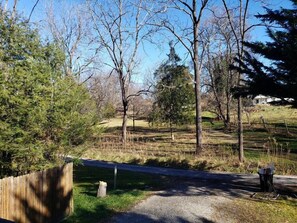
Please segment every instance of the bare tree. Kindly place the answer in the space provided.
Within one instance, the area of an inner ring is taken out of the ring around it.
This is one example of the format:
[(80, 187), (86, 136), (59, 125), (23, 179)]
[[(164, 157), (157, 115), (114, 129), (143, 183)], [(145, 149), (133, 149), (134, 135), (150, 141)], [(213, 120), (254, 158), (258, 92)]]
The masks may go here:
[[(243, 57), (244, 49), (244, 45), (243, 43), (246, 39), (249, 30), (257, 25), (248, 25), (247, 23), (248, 15), (248, 11), (250, 6), (251, 0), (242, 0), (234, 1), (228, 4), (227, 0), (222, 0), (229, 24), (235, 39), (235, 43), (237, 56), (240, 61)], [(238, 139), (239, 159), (240, 163), (244, 161), (243, 134), (242, 110), (242, 98), (239, 93), (237, 104), (237, 110), (238, 132)], [(239, 90), (242, 85), (242, 78), (240, 72), (237, 75), (237, 87)], [(235, 28), (238, 27), (238, 29)]]
[(147, 25), (152, 18), (153, 15), (152, 10), (156, 5), (155, 1), (145, 0), (112, 0), (108, 1), (89, 1), (89, 9), (91, 12), (98, 43), (103, 45), (103, 48), (105, 52), (105, 65), (111, 68), (112, 72), (110, 73), (115, 73), (118, 77), (121, 90), (121, 98), (123, 110), (122, 135), (122, 142), (126, 143), (127, 122), (129, 105), (130, 99), (142, 93), (142, 90), (135, 94), (130, 92), (130, 85), (134, 75), (136, 74), (136, 70), (138, 63), (137, 56), (140, 45), (153, 34), (153, 29)]
[[(0, 6), (3, 13), (3, 17), (5, 14), (8, 10), (9, 0), (1, 0), (0, 2)], [(14, 20), (16, 16), (17, 10), (18, 0), (13, 0), (11, 15), (12, 20)]]
[(54, 40), (64, 52), (66, 56), (64, 67), (64, 71), (66, 76), (71, 76), (76, 77), (79, 81), (82, 75), (86, 76), (83, 81), (90, 78), (94, 73), (94, 69), (93, 71), (96, 55), (97, 57), (98, 50), (95, 50), (93, 46), (93, 39), (92, 34), (90, 31), (90, 17), (86, 11), (85, 12), (86, 5), (82, 4), (71, 5), (63, 6), (62, 2), (59, 3), (59, 11), (54, 9), (58, 6), (51, 2), (47, 7), (47, 24), (51, 35)]
[[(164, 5), (164, 11), (168, 11), (161, 19), (161, 26), (165, 28), (172, 33), (181, 44), (186, 50), (190, 56), (191, 60), (193, 64), (194, 74), (195, 97), (196, 127), (196, 153), (197, 155), (201, 153), (203, 144), (202, 143), (202, 119), (201, 112), (202, 114), (201, 105), (201, 83), (200, 79), (201, 77), (202, 63), (201, 58), (203, 57), (205, 46), (203, 42), (202, 44), (199, 35), (203, 14), (209, 1), (210, 0), (172, 0), (170, 1), (161, 1)], [(186, 23), (179, 26), (177, 21), (181, 21), (180, 17), (175, 16), (174, 12), (180, 13), (186, 19)], [(202, 50), (200, 51), (202, 45)], [(175, 17), (176, 19), (172, 18)]]
[[(16, 19), (15, 18), (17, 12), (17, 8), (19, 0), (13, 0), (12, 11), (12, 19)], [(0, 9), (1, 7), (4, 14), (2, 15), (4, 15), (7, 10), (9, 3), (8, 5), (9, 0), (1, 0), (0, 3)], [(35, 0), (35, 2), (32, 8), (28, 17), (27, 22), (30, 22), (31, 17), (36, 7), (40, 1), (41, 0)]]
[(229, 69), (229, 66), (234, 63), (234, 58), (236, 53), (235, 42), (232, 31), (229, 25), (229, 22), (224, 14), (226, 13), (219, 13), (220, 10), (217, 8), (213, 10), (213, 17), (209, 21), (208, 26), (203, 33), (202, 38), (209, 43), (206, 48), (206, 58), (204, 68), (206, 79), (204, 83), (209, 89), (209, 93), (213, 95), (213, 103), (214, 111), (221, 120), (223, 120), (225, 127), (226, 128), (230, 126), (230, 115), (231, 109), (232, 95), (231, 90), (236, 84), (237, 79), (234, 71)]
[(16, 16), (17, 10), (17, 8), (18, 0), (14, 0), (12, 12), (12, 17), (11, 15), (12, 19), (13, 20), (14, 20)]
[(96, 103), (98, 113), (102, 118), (104, 112), (103, 112), (106, 107), (112, 105), (116, 111), (117, 107), (117, 106), (121, 104), (121, 94), (118, 82), (118, 80), (115, 76), (107, 74), (102, 74), (104, 75), (97, 75), (91, 78), (89, 82), (88, 83), (90, 92)]
[(1, 6), (3, 12), (5, 13), (7, 10), (8, 0), (1, 0), (0, 6)]

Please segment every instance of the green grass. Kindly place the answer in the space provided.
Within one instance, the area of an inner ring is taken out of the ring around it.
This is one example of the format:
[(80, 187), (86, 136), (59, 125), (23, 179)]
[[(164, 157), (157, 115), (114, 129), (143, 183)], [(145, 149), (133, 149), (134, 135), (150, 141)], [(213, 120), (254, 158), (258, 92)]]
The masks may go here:
[[(74, 170), (74, 213), (63, 222), (66, 223), (93, 223), (104, 222), (112, 216), (116, 214), (127, 210), (137, 203), (145, 198), (152, 193), (153, 190), (161, 189), (168, 181), (168, 178), (148, 174), (134, 173), (127, 171), (118, 171), (117, 184), (116, 190), (113, 189), (113, 181), (114, 177), (112, 169), (107, 169), (92, 167), (77, 166)], [(104, 198), (98, 198), (96, 197), (99, 181), (104, 181), (108, 183), (107, 192), (107, 196)]]
[(231, 218), (236, 219), (236, 222), (257, 223), (281, 223), (279, 222), (293, 223), (297, 222), (297, 204), (296, 199), (285, 199), (271, 200), (249, 199), (245, 199), (241, 198), (235, 200), (231, 203), (222, 207), (216, 207), (216, 208), (220, 214), (220, 210), (226, 215)]
[[(269, 123), (284, 123), (285, 120), (288, 125), (292, 125), (296, 127), (297, 123), (297, 109), (291, 108), (288, 106), (275, 106), (263, 105), (261, 106), (257, 106), (255, 107), (255, 111), (251, 113), (250, 120), (251, 118), (251, 122), (259, 122), (261, 116)], [(246, 121), (245, 118), (244, 116), (244, 121)]]
[[(133, 206), (151, 194), (155, 190), (167, 188), (169, 183), (172, 185), (174, 178), (163, 177), (161, 176), (137, 173), (126, 171), (118, 171), (117, 189), (113, 191), (113, 170), (93, 167), (76, 166), (74, 170), (74, 213), (62, 223), (90, 223), (107, 222), (113, 216), (118, 213), (129, 210)], [(297, 222), (297, 214), (296, 210), (297, 206), (296, 199), (290, 198), (284, 196), (277, 200), (263, 200), (256, 198), (237, 198), (232, 200), (232, 203), (222, 206), (214, 206), (217, 210), (218, 215), (222, 214), (229, 219), (235, 219), (239, 222), (270, 222), (274, 223), (283, 222)], [(103, 198), (96, 198), (99, 179), (108, 183), (107, 197)]]

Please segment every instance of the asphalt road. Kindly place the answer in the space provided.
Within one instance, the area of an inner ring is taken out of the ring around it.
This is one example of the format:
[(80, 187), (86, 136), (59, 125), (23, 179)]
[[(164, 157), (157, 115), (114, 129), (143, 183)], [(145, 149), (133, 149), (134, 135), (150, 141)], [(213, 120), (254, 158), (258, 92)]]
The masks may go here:
[[(228, 213), (228, 208), (234, 199), (241, 197), (249, 197), (260, 190), (259, 183), (259, 176), (255, 174), (214, 173), (201, 171), (154, 167), (123, 164), (118, 164), (110, 162), (105, 162), (87, 159), (82, 159), (85, 166), (93, 166), (105, 168), (113, 168), (117, 167), (118, 170), (123, 170), (153, 174), (172, 176), (176, 179), (171, 187), (165, 190), (156, 192), (151, 196), (137, 205), (127, 212), (118, 215), (112, 218), (110, 222), (115, 223), (148, 223), (157, 222), (166, 223), (179, 222), (188, 223), (192, 222), (199, 223), (232, 223), (238, 222), (236, 215)], [(297, 183), (297, 176), (274, 176), (274, 184), (279, 185), (283, 188), (287, 186), (292, 186), (296, 187)]]
[[(124, 170), (136, 172), (141, 172), (145, 173), (162, 175), (179, 177), (200, 179), (209, 180), (232, 181), (240, 182), (253, 181), (259, 181), (259, 177), (258, 174), (240, 174), (220, 172), (208, 172), (204, 171), (188, 170), (169, 168), (158, 167), (146, 166), (135, 165), (114, 163), (88, 159), (81, 159), (85, 166), (93, 166), (105, 168), (115, 168), (115, 166), (120, 170)], [(297, 185), (297, 176), (292, 176), (274, 175), (274, 183), (278, 184), (291, 185)]]

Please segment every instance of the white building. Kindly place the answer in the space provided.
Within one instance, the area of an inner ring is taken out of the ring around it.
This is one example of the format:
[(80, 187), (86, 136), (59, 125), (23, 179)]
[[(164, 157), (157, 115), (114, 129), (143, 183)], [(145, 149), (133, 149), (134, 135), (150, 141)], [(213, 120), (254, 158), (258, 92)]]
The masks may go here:
[(272, 102), (276, 102), (281, 100), (281, 99), (273, 97), (261, 95), (257, 95), (253, 100), (253, 105), (259, 105), (268, 104)]

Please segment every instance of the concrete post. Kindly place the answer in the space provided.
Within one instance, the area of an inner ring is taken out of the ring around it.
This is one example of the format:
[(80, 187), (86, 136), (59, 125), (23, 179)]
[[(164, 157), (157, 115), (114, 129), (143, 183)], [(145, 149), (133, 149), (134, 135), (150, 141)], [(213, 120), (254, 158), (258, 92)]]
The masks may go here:
[(105, 197), (106, 195), (106, 193), (107, 183), (103, 181), (99, 181), (99, 187), (97, 193), (97, 197)]

